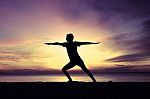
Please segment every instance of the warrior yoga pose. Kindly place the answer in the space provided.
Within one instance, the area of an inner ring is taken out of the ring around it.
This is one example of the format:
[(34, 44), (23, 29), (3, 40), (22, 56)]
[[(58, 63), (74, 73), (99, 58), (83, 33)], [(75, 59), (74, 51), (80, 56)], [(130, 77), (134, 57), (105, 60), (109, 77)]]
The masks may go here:
[(94, 81), (92, 82), (96, 82), (96, 81), (92, 74), (86, 67), (83, 61), (80, 57), (77, 51), (77, 47), (83, 45), (94, 44), (98, 44), (101, 42), (92, 43), (94, 42), (81, 42), (73, 41), (74, 37), (73, 34), (69, 33), (70, 34), (67, 34), (66, 38), (67, 42), (59, 43), (60, 42), (50, 43), (46, 43), (44, 44), (51, 45), (59, 45), (65, 47), (66, 47), (67, 51), (70, 61), (69, 63), (65, 65), (62, 69), (62, 72), (66, 75), (69, 80), (69, 82), (72, 82), (72, 80), (68, 72), (66, 71), (69, 69), (70, 69), (76, 65), (80, 66), (83, 71), (88, 74), (88, 76)]

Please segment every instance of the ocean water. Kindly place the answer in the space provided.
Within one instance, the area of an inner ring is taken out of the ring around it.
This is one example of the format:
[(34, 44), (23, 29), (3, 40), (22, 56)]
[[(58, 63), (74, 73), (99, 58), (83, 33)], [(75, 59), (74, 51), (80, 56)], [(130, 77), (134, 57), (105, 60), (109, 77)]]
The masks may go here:
[[(20, 76), (16, 75), (18, 76), (0, 76), (0, 82), (67, 82), (67, 78), (63, 75), (44, 75), (38, 76), (40, 75), (36, 76)], [(108, 81), (117, 82), (150, 82), (150, 75), (138, 74), (97, 74), (99, 75), (94, 75), (95, 79), (96, 77), (97, 82), (110, 82)], [(92, 80), (86, 75), (71, 75), (72, 79), (75, 81), (88, 82), (92, 82)]]

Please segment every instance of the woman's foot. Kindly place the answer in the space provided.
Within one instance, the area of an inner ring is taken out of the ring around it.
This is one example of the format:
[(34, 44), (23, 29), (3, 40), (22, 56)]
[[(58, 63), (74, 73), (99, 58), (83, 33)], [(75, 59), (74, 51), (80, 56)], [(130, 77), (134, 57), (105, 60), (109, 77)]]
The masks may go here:
[(74, 82), (72, 80), (68, 80), (70, 81), (66, 81), (69, 82)]
[(93, 81), (94, 82), (96, 82), (95, 78)]

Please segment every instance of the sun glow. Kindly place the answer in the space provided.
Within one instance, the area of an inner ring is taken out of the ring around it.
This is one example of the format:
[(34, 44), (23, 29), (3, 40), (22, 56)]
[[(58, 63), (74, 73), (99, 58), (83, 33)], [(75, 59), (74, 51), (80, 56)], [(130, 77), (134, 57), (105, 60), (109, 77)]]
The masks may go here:
[[(104, 66), (102, 65), (105, 64), (105, 66), (106, 66), (110, 64), (112, 64), (105, 61), (105, 60), (110, 58), (115, 57), (122, 54), (122, 52), (115, 53), (111, 50), (107, 49), (104, 48), (106, 48), (103, 44), (104, 41), (105, 43), (105, 39), (103, 37), (102, 39), (103, 42), (99, 43), (101, 44), (95, 45), (85, 45), (78, 47), (78, 52), (81, 57), (84, 60), (85, 64), (89, 67), (87, 68), (98, 67)], [(35, 57), (31, 60), (43, 62), (45, 68), (50, 68), (59, 69), (61, 68), (69, 62), (69, 59), (67, 53), (66, 48), (59, 46), (52, 46), (44, 45), (44, 42), (43, 45), (37, 48), (33, 51), (33, 55), (34, 54), (40, 53), (37, 55), (41, 56), (41, 58)], [(99, 38), (96, 36), (92, 35), (90, 35), (94, 37), (87, 36), (86, 34), (83, 38), (83, 34), (81, 35), (75, 33), (75, 41), (77, 38), (77, 41), (93, 41), (95, 42), (100, 40), (97, 40), (101, 38), (101, 35)], [(59, 38), (58, 36), (58, 40), (53, 41), (51, 40), (48, 42), (52, 42), (59, 41), (57, 42), (61, 41), (59, 42), (65, 41), (65, 32), (61, 39), (63, 40), (59, 40), (60, 36)], [(57, 38), (53, 37), (56, 39), (57, 39)]]

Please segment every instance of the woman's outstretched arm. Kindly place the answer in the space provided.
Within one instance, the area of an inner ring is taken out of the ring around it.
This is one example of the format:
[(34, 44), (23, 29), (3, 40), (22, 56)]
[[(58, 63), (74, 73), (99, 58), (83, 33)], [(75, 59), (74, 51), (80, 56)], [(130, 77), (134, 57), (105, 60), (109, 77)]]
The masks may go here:
[(84, 45), (95, 44), (99, 44), (101, 42), (78, 42), (79, 45)]
[(63, 43), (56, 42), (52, 43), (45, 43), (43, 44), (50, 45), (58, 45), (63, 46), (65, 44)]

